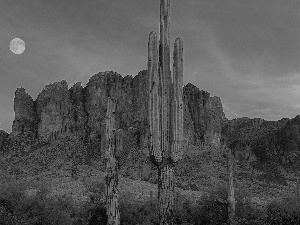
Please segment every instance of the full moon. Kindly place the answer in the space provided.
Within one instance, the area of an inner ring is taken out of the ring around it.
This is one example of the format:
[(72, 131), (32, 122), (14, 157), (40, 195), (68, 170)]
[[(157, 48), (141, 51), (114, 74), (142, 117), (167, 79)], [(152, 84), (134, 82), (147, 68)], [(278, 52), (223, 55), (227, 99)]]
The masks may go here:
[(22, 39), (18, 38), (14, 38), (10, 43), (10, 45), (9, 46), (11, 51), (15, 54), (20, 54), (24, 52), (25, 48), (25, 43)]

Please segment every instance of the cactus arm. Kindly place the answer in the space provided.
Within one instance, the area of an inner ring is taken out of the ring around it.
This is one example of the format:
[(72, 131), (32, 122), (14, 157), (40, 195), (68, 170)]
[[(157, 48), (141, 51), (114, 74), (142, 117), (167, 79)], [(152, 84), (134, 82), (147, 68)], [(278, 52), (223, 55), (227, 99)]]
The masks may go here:
[(235, 200), (234, 193), (233, 174), (233, 159), (232, 152), (230, 148), (227, 148), (227, 164), (228, 182), (228, 220), (228, 224), (233, 225), (237, 224), (236, 223), (235, 218)]
[(115, 155), (118, 160), (121, 156), (122, 158), (123, 150), (123, 141), (124, 131), (123, 133), (122, 129), (118, 129), (116, 133), (116, 148)]
[(182, 147), (183, 135), (183, 103), (182, 99), (183, 93), (183, 43), (182, 39), (178, 37), (175, 41), (174, 45), (173, 66), (173, 85), (172, 100), (173, 104), (172, 119), (173, 132), (172, 139), (171, 158), (173, 163), (175, 163), (182, 159), (183, 153)]
[(161, 96), (162, 100), (161, 111), (162, 117), (161, 122), (162, 148), (162, 152), (163, 158), (170, 158), (171, 146), (170, 140), (171, 122), (170, 118), (171, 114), (171, 103), (170, 99), (171, 89), (171, 83), (170, 60), (170, 0), (161, 0), (160, 5), (160, 34), (159, 57), (159, 71), (161, 78), (162, 83), (161, 87), (162, 89), (162, 94)]
[(161, 107), (159, 91), (160, 87), (160, 83), (158, 69), (158, 56), (157, 41), (157, 37), (156, 32), (152, 31), (149, 36), (148, 49), (148, 62), (149, 84), (149, 88), (150, 92), (149, 97), (149, 113), (150, 119), (149, 117), (150, 125), (150, 157), (153, 164), (158, 165), (162, 160), (161, 146), (160, 123), (161, 118), (160, 111), (160, 107)]
[(160, 29), (159, 58), (162, 68), (162, 73), (164, 74), (165, 78), (170, 75), (170, 0), (161, 0), (160, 5)]

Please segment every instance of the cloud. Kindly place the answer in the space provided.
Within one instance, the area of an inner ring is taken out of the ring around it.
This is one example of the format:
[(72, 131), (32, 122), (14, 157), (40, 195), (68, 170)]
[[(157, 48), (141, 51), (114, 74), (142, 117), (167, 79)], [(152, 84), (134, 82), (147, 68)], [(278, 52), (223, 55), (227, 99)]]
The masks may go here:
[[(300, 71), (299, 61), (300, 57), (300, 44), (298, 40), (300, 34), (299, 25), (300, 19), (299, 14), (300, 6), (300, 2), (293, 1), (285, 2), (276, 0), (268, 1), (256, 1), (252, 2), (246, 1), (229, 1), (233, 4), (215, 4), (219, 10), (218, 14), (212, 13), (211, 16), (218, 16), (219, 20), (215, 19), (216, 35), (218, 39), (219, 45), (231, 58), (231, 64), (235, 71), (244, 74), (253, 74), (253, 70), (261, 76), (265, 76), (278, 77)], [(224, 7), (221, 11), (219, 7)]]
[[(283, 117), (293, 117), (299, 112), (300, 80), (300, 28), (300, 0), (283, 1), (279, 0), (230, 0), (226, 1), (214, 0), (173, 0), (171, 4), (171, 52), (176, 37), (182, 37), (184, 45), (184, 84), (190, 83), (221, 98), (226, 116), (232, 118), (245, 116), (252, 117), (259, 117), (272, 120)], [(33, 0), (28, 2), (22, 1), (9, 1), (0, 7), (0, 64), (1, 72), (0, 81), (1, 123), (6, 128), (11, 126), (13, 114), (13, 98), (16, 87), (23, 86), (34, 99), (46, 84), (66, 79), (70, 87), (74, 83), (80, 81), (84, 84), (93, 75), (101, 71), (110, 70), (118, 72), (123, 76), (128, 74), (135, 75), (140, 71), (147, 68), (147, 49), (149, 33), (154, 29), (159, 35), (159, 4), (155, 1), (119, 1), (91, 0), (84, 3), (78, 0), (52, 1), (43, 1)], [(21, 37), (26, 43), (26, 51), (17, 57), (9, 51), (9, 42), (16, 37)]]
[[(300, 73), (288, 73), (292, 70), (287, 70), (284, 74), (272, 76), (271, 74), (265, 75), (266, 71), (266, 67), (274, 65), (270, 56), (270, 50), (265, 49), (263, 53), (252, 62), (243, 62), (247, 66), (252, 65), (252, 69), (246, 72), (237, 68), (235, 63), (238, 59), (223, 48), (217, 33), (213, 28), (213, 24), (208, 22), (197, 23), (202, 25), (203, 29), (198, 29), (199, 37), (201, 32), (205, 31), (207, 38), (197, 39), (201, 41), (196, 42), (197, 36), (197, 32), (193, 37), (196, 49), (201, 51), (196, 58), (197, 63), (192, 64), (194, 67), (191, 74), (193, 79), (192, 83), (196, 84), (200, 89), (208, 91), (213, 95), (221, 96), (225, 113), (228, 119), (236, 118), (244, 116), (253, 117), (259, 117), (272, 120), (277, 120), (283, 117), (293, 117), (297, 115), (300, 101)], [(194, 27), (199, 27), (195, 21)], [(190, 24), (190, 29), (193, 29), (193, 25)]]

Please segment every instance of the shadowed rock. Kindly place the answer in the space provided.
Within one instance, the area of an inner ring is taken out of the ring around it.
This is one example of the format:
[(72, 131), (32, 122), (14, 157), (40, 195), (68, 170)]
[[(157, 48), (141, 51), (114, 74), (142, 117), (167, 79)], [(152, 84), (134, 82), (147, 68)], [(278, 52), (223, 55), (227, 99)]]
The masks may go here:
[(2, 146), (2, 145), (5, 140), (7, 140), (7, 139), (9, 136), (9, 134), (3, 130), (0, 130), (0, 150)]
[(20, 87), (15, 92), (14, 105), (15, 119), (13, 122), (12, 128), (12, 132), (10, 135), (11, 139), (19, 135), (24, 135), (26, 136), (31, 135), (35, 136), (36, 132), (35, 124), (36, 118), (35, 113), (34, 102), (31, 96), (27, 93), (26, 92), (24, 88)]
[[(133, 127), (139, 130), (140, 135), (138, 146), (143, 149), (147, 145), (149, 129), (148, 115), (148, 77), (147, 70), (142, 70), (134, 77), (128, 75), (123, 78), (120, 74), (112, 71), (101, 72), (91, 77), (85, 87), (82, 87), (80, 82), (75, 83), (68, 91), (68, 85), (66, 81), (56, 82), (46, 85), (35, 101), (33, 101), (31, 96), (27, 94), (24, 88), (18, 88), (15, 93), (14, 105), (15, 117), (13, 124), (11, 136), (24, 135), (28, 133), (36, 134), (40, 140), (49, 141), (56, 140), (63, 134), (78, 134), (82, 140), (89, 141), (97, 140), (101, 143), (104, 139), (105, 123), (105, 115), (107, 108), (107, 94), (111, 94), (112, 98), (117, 100), (116, 111), (116, 126), (126, 131), (129, 127)], [(194, 143), (200, 140), (204, 141), (205, 138), (211, 142), (219, 142), (219, 135), (221, 132), (221, 123), (225, 118), (220, 97), (210, 97), (209, 93), (198, 89), (197, 87), (189, 83), (183, 87), (184, 119), (184, 138)], [(100, 152), (104, 152), (103, 148)]]
[(220, 139), (222, 127), (222, 123), (226, 120), (225, 115), (223, 111), (222, 103), (220, 98), (216, 96), (210, 98), (210, 93), (201, 90), (189, 82), (188, 84), (183, 87), (183, 100), (185, 109), (184, 110), (184, 134), (194, 134), (194, 137), (191, 137), (191, 141), (195, 144), (199, 143), (200, 139), (203, 143), (204, 140), (207, 144), (213, 144), (218, 146), (220, 143)]

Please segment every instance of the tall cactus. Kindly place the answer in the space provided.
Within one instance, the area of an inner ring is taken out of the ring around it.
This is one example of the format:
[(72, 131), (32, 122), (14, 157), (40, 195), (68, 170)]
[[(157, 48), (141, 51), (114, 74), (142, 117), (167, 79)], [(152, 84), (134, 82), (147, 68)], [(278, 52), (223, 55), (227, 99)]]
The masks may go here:
[(112, 101), (113, 100), (108, 96), (108, 102), (106, 118), (106, 147), (105, 151), (106, 169), (106, 184), (105, 188), (106, 202), (106, 210), (108, 218), (108, 225), (120, 225), (120, 217), (118, 199), (118, 165), (117, 161), (116, 156), (121, 151), (122, 147), (122, 132), (119, 128), (116, 133), (115, 114), (115, 109), (116, 103)]
[(236, 224), (235, 219), (235, 200), (234, 195), (233, 176), (233, 161), (234, 159), (230, 148), (227, 148), (227, 164), (228, 182), (228, 202), (227, 200), (228, 206), (228, 224), (233, 225), (235, 225)]
[(183, 43), (180, 38), (176, 38), (174, 45), (173, 68), (173, 83), (171, 79), (170, 62), (170, 0), (161, 0), (160, 5), (160, 32), (159, 55), (158, 60), (157, 36), (153, 30), (149, 35), (148, 54), (149, 94), (149, 105), (150, 137), (150, 147), (149, 152), (152, 163), (158, 167), (158, 199), (160, 224), (173, 224), (173, 220), (175, 207), (174, 184), (174, 169), (175, 163), (179, 161), (182, 157), (183, 117), (183, 104), (182, 99), (183, 89)]

